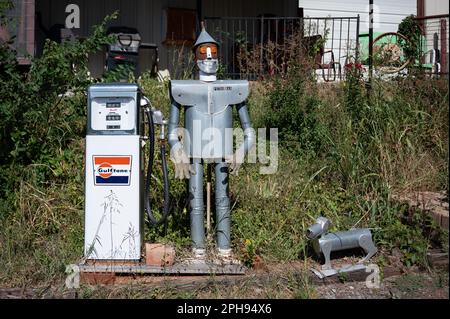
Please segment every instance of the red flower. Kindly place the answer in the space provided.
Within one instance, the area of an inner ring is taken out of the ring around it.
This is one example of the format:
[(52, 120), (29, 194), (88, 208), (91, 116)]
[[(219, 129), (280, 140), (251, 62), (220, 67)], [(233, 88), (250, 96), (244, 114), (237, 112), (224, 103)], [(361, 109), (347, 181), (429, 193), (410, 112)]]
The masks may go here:
[(365, 69), (362, 64), (358, 62), (359, 63), (351, 63), (345, 64), (344, 68), (348, 71), (355, 70), (359, 71), (361, 72), (365, 70)]

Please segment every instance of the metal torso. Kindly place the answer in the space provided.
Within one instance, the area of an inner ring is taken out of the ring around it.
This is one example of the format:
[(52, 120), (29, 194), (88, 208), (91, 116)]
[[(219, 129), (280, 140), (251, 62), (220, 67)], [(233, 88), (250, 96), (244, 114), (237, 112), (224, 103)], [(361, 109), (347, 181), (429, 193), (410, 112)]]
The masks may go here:
[(220, 80), (212, 82), (207, 82), (191, 80), (181, 80), (179, 81), (171, 81), (171, 94), (174, 100), (179, 104), (185, 107), (185, 115), (184, 126), (188, 134), (188, 139), (184, 143), (184, 148), (189, 157), (213, 160), (220, 160), (229, 155), (233, 155), (232, 110), (232, 106), (244, 102), (248, 96), (249, 90), (247, 80)]
[(333, 233), (329, 233), (320, 237), (320, 238), (315, 240), (314, 246), (313, 246), (316, 252), (324, 243), (328, 242), (332, 242), (332, 251), (336, 251), (354, 248), (359, 246), (359, 240), (362, 236), (366, 236), (371, 239), (371, 233), (369, 229), (365, 228), (360, 228), (358, 229), (354, 229), (347, 231), (337, 232)]

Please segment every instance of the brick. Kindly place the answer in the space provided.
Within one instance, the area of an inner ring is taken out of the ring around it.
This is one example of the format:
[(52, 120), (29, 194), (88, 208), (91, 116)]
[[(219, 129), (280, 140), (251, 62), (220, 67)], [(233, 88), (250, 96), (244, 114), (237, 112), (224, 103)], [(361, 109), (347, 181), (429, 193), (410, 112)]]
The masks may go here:
[(268, 271), (268, 267), (267, 266), (263, 260), (260, 256), (256, 255), (254, 258), (253, 264), (253, 268), (256, 270), (259, 270)]
[(80, 280), (82, 283), (94, 285), (99, 284), (106, 284), (106, 285), (115, 283), (115, 273), (109, 272), (81, 272), (80, 275)]
[(145, 246), (146, 260), (146, 264), (150, 266), (170, 266), (174, 264), (175, 256), (175, 250), (172, 246), (168, 245), (160, 244), (154, 244), (146, 243)]

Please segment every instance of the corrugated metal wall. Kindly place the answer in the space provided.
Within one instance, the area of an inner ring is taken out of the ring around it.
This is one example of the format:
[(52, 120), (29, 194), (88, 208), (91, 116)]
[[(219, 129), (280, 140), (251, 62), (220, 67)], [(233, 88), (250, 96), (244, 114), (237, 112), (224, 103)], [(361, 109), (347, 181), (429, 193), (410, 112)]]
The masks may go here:
[[(196, 9), (197, 1), (193, 0), (37, 0), (36, 10), (42, 12), (42, 21), (45, 27), (49, 28), (55, 24), (64, 24), (66, 16), (65, 9), (68, 4), (77, 4), (80, 8), (80, 28), (76, 33), (81, 36), (87, 36), (92, 26), (101, 22), (104, 16), (117, 10), (121, 11), (119, 17), (112, 25), (122, 25), (138, 28), (144, 42), (156, 43), (160, 49), (160, 69), (168, 68), (170, 72), (174, 70), (173, 61), (177, 59), (175, 52), (178, 48), (168, 47), (162, 44), (165, 37), (165, 26), (164, 9), (169, 7), (191, 9)], [(216, 0), (203, 0), (203, 16), (254, 16), (265, 13), (270, 13), (282, 16), (297, 16), (298, 0), (249, 0), (245, 1), (237, 0), (226, 1)], [(104, 54), (98, 54), (91, 59), (91, 69), (94, 76), (98, 75), (102, 70)], [(142, 57), (141, 63), (144, 68), (150, 66), (150, 59), (148, 55)]]

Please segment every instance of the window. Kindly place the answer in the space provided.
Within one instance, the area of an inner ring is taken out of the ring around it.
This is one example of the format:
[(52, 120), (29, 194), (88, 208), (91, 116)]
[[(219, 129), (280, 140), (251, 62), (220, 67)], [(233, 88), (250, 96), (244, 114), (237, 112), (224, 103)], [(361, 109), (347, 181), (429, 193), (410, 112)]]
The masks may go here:
[(191, 45), (194, 43), (196, 34), (196, 10), (173, 8), (167, 8), (166, 11), (166, 37), (163, 43), (167, 45)]

